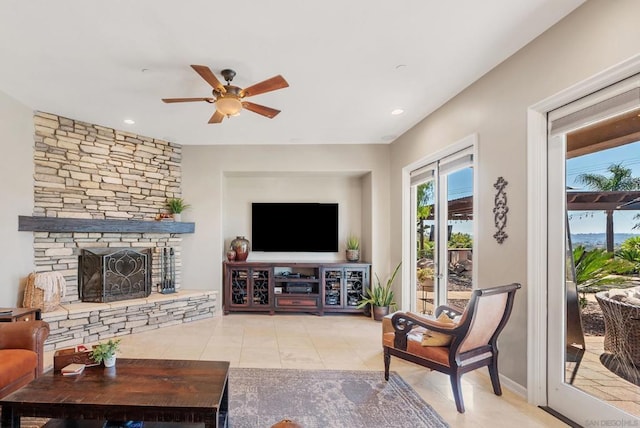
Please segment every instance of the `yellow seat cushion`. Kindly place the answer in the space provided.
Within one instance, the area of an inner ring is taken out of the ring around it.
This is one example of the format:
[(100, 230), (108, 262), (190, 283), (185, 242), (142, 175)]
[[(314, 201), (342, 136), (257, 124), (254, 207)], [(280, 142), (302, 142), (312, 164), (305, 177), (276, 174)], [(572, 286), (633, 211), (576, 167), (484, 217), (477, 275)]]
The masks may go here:
[[(450, 345), (452, 338), (450, 335), (444, 333), (433, 331), (427, 329), (423, 334), (423, 337), (421, 343), (422, 346), (445, 347)], [(454, 321), (445, 313), (443, 311), (437, 319), (437, 321), (443, 324), (454, 324)]]

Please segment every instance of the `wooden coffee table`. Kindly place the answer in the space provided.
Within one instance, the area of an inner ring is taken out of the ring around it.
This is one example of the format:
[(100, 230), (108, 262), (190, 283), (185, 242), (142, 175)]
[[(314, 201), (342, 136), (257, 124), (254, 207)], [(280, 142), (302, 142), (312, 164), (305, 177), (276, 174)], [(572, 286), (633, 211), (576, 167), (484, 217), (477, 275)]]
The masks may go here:
[(21, 389), (1, 399), (2, 411), (1, 428), (19, 428), (21, 416), (52, 418), (69, 420), (126, 421), (149, 421), (187, 423), (204, 423), (205, 428), (226, 427), (228, 412), (228, 380), (229, 362), (207, 361), (135, 359), (119, 359), (114, 368), (88, 367), (78, 376), (64, 376), (51, 370)]

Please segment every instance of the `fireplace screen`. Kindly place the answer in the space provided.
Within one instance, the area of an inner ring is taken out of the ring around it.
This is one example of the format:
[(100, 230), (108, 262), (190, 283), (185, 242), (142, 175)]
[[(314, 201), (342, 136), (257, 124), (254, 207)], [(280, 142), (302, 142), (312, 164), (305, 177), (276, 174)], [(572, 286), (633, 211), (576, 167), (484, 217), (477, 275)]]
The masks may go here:
[(138, 251), (128, 248), (119, 249), (109, 248), (101, 249), (83, 249), (79, 258), (78, 281), (78, 290), (81, 301), (86, 302), (109, 302), (144, 297), (148, 296), (151, 291), (151, 268), (152, 264), (151, 249), (145, 249)]

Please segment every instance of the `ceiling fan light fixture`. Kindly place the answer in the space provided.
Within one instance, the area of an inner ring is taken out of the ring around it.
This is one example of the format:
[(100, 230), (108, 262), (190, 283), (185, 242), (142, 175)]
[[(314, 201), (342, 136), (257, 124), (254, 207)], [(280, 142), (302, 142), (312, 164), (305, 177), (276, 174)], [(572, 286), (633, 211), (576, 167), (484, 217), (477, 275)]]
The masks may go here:
[(235, 71), (228, 69), (222, 70), (222, 74), (227, 83), (226, 86), (222, 84), (209, 67), (201, 65), (191, 65), (192, 69), (198, 73), (212, 88), (212, 97), (166, 98), (161, 99), (166, 103), (174, 103), (203, 101), (209, 103), (213, 103), (217, 106), (215, 112), (210, 118), (208, 124), (218, 124), (222, 122), (225, 116), (229, 117), (239, 115), (242, 110), (247, 110), (271, 119), (280, 113), (280, 110), (275, 109), (243, 100), (244, 98), (261, 94), (288, 87), (288, 82), (280, 75), (262, 81), (243, 89), (230, 83), (235, 75)]
[(230, 94), (226, 96), (222, 96), (217, 99), (215, 103), (216, 105), (216, 109), (221, 113), (227, 116), (238, 116), (242, 108), (242, 104), (238, 97)]

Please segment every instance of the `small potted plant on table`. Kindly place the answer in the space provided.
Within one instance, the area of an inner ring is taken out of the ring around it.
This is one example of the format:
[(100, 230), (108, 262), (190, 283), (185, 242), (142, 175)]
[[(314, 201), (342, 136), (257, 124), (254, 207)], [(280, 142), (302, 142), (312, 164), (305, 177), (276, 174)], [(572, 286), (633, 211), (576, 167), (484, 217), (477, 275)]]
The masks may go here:
[(91, 357), (97, 364), (104, 363), (104, 367), (113, 367), (116, 362), (116, 351), (119, 349), (120, 339), (115, 340), (111, 339), (104, 343), (100, 343), (94, 346), (91, 352)]

